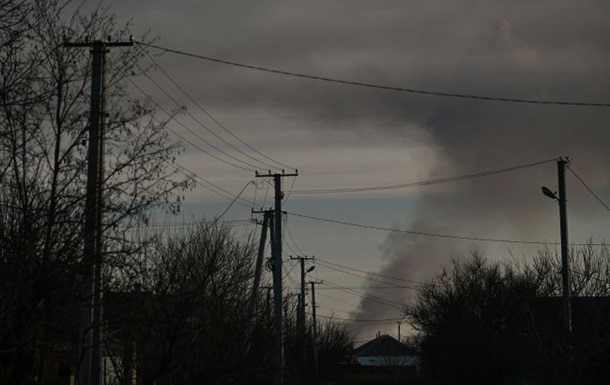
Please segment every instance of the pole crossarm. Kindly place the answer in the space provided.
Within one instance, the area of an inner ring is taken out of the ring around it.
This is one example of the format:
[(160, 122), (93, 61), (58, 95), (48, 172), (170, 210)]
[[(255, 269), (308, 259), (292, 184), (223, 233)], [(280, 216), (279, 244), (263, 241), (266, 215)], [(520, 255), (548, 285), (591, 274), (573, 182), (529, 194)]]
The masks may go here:
[(96, 45), (100, 45), (104, 47), (126, 47), (133, 46), (134, 42), (132, 38), (130, 38), (130, 41), (122, 42), (113, 42), (111, 41), (105, 42), (101, 40), (97, 40), (89, 42), (64, 42), (61, 46), (68, 48), (74, 48), (95, 47)]
[(285, 173), (283, 169), (281, 173), (272, 173), (270, 172), (266, 174), (257, 172), (255, 172), (255, 177), (273, 177), (277, 176), (286, 177), (290, 177), (299, 176), (298, 170), (294, 170), (296, 171), (293, 173)]

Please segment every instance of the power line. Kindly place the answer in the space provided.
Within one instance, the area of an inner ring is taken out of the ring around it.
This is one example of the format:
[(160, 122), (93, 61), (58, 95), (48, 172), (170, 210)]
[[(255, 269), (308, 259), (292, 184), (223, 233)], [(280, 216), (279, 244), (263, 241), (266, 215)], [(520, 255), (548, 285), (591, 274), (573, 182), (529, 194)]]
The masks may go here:
[(292, 264), (292, 265), (288, 271), (283, 271), (284, 274), (288, 279), (292, 285), (299, 287), (299, 283), (290, 275), (291, 273), (298, 264), (294, 263), (296, 264)]
[[(298, 246), (294, 241), (287, 226), (288, 221), (286, 216), (282, 216), (282, 238), (283, 246), (287, 247), (294, 255), (303, 254), (300, 250)], [(288, 241), (289, 239), (293, 241), (294, 248), (290, 245)], [(286, 234), (290, 235), (288, 236), (290, 237), (286, 237)]]
[(292, 180), (292, 182), (290, 187), (285, 195), (285, 204), (287, 204), (287, 203), (290, 198), (293, 191), (294, 187), (297, 177), (298, 176), (294, 176)]
[(230, 203), (220, 215), (214, 220), (213, 225), (221, 219), (228, 211), (241, 196), (246, 189), (250, 184), (253, 184), (253, 181), (248, 181), (250, 182), (246, 183), (240, 192)]
[[(316, 295), (318, 295), (325, 298), (330, 299), (337, 302), (345, 304), (350, 306), (354, 306), (354, 304), (337, 298), (327, 295), (320, 293), (319, 294), (316, 290)], [(338, 290), (340, 289), (334, 288), (325, 288), (328, 289), (334, 290)], [(315, 290), (324, 289), (321, 287), (319, 287)]]
[[(293, 260), (289, 259), (288, 260), (284, 260), (283, 263), (289, 263), (291, 264), (290, 268), (289, 268), (287, 273), (290, 274), (298, 264), (293, 262)], [(298, 286), (300, 287), (298, 283), (296, 283), (296, 281), (291, 282), (296, 285), (294, 286)], [(293, 249), (292, 251), (294, 251)]]
[[(201, 152), (221, 162), (234, 167), (247, 171), (255, 172), (257, 170), (250, 168), (244, 167), (227, 160), (221, 158), (204, 149), (201, 147), (169, 127), (168, 126), (168, 130), (182, 140)], [(189, 128), (176, 119), (170, 115), (170, 119), (171, 119), (190, 132), (193, 133)], [(168, 112), (161, 108), (163, 112)], [(237, 159), (231, 156), (229, 156), (232, 158)]]
[[(170, 94), (148, 74), (144, 72), (144, 76), (150, 81), (164, 94), (190, 117), (201, 126), (217, 138), (237, 151), (249, 157), (249, 155), (238, 149), (229, 143), (210, 129), (202, 122), (193, 115), (185, 108)], [(174, 118), (173, 120), (177, 122), (194, 136), (210, 147), (222, 154), (240, 163), (253, 168), (252, 171), (254, 171), (260, 167), (258, 166), (240, 159), (230, 154), (213, 144), (185, 125), (179, 122)], [(143, 91), (139, 88), (140, 91)]]
[[(227, 128), (214, 117), (193, 98), (162, 66), (147, 52), (146, 53), (150, 59), (169, 80), (173, 84), (198, 108), (215, 123), (226, 132), (250, 149), (265, 158), (279, 165), (280, 167), (276, 166), (255, 158), (249, 154), (243, 151), (226, 140), (208, 127), (201, 121), (191, 114), (187, 112), (189, 116), (209, 132), (221, 141), (232, 148), (236, 151), (256, 162), (260, 163), (268, 167), (279, 170), (283, 167), (289, 167), (270, 158), (253, 147), (244, 141)], [(146, 76), (146, 77), (150, 79), (150, 77), (146, 72), (142, 71)]]
[[(115, 227), (120, 228), (127, 230), (144, 229), (153, 229), (158, 228), (162, 229), (169, 228), (189, 228), (196, 227), (200, 225), (200, 223), (195, 221), (171, 221), (173, 222), (161, 223), (157, 223), (141, 224), (133, 226), (125, 225), (119, 225)], [(227, 220), (224, 222), (230, 223), (251, 222), (251, 219), (235, 219), (231, 220)]]
[(394, 323), (398, 321), (402, 321), (405, 319), (401, 317), (399, 318), (372, 319), (360, 319), (344, 318), (332, 316), (317, 315), (320, 317), (332, 320), (336, 320), (354, 322), (367, 322), (388, 323), (386, 324)]
[[(200, 223), (176, 222), (178, 223), (173, 223), (153, 225), (126, 226), (122, 229), (127, 232), (145, 232), (149, 233), (153, 232), (157, 232), (161, 233), (166, 232), (180, 232), (189, 229), (196, 228)], [(235, 226), (240, 225), (246, 225), (251, 223), (251, 220), (247, 219), (240, 219), (236, 220), (225, 220), (222, 222), (228, 223)]]
[[(174, 166), (174, 164), (169, 165), (172, 167), (178, 172), (188, 177), (193, 177), (203, 183), (202, 187), (216, 194), (217, 195), (230, 201), (237, 196), (223, 189), (211, 182), (201, 177), (195, 173), (180, 164), (176, 162)], [(240, 198), (239, 204), (247, 207), (251, 207)]]
[[(221, 197), (232, 201), (230, 207), (235, 203), (243, 205), (250, 208), (254, 203), (241, 198), (242, 191), (238, 196), (228, 191), (200, 176), (177, 162), (171, 163), (165, 162), (176, 171), (187, 177), (194, 177), (207, 185), (201, 185), (201, 186)], [(173, 130), (171, 128), (167, 127), (169, 131), (170, 131), (196, 148), (205, 153), (223, 162), (242, 169), (250, 171), (256, 171), (254, 170), (246, 169), (227, 161), (217, 157), (196, 145)], [(142, 93), (157, 107), (163, 111), (171, 119), (182, 125), (179, 121), (175, 120), (170, 113), (161, 107), (160, 105), (153, 101), (152, 97), (146, 93), (137, 85), (131, 79), (127, 78), (133, 86), (137, 88)], [(154, 117), (152, 118), (159, 123), (163, 123), (158, 119)]]
[(316, 308), (337, 312), (349, 314), (353, 312), (352, 310), (348, 310), (342, 309), (332, 308), (319, 305), (317, 305)]
[(292, 194), (325, 194), (340, 193), (363, 192), (385, 190), (397, 189), (423, 186), (443, 183), (460, 181), (484, 177), (502, 173), (509, 172), (532, 167), (556, 161), (556, 158), (500, 169), (481, 172), (477, 173), (451, 177), (435, 179), (426, 181), (413, 182), (404, 184), (379, 186), (361, 187), (347, 188), (325, 189), (296, 190), (292, 191)]
[(228, 200), (231, 200), (237, 197), (236, 203), (240, 204), (246, 207), (251, 208), (254, 203), (238, 196), (230, 192), (202, 177), (187, 168), (176, 161), (175, 164), (168, 164), (182, 174), (188, 177), (194, 177), (200, 181), (206, 184), (201, 186), (216, 194)]
[(263, 181), (266, 186), (265, 195), (263, 202), (261, 206), (261, 207), (265, 207), (268, 198), (269, 192), (269, 190), (271, 186), (271, 184), (266, 182), (266, 181), (263, 177)]
[(355, 268), (335, 263), (318, 258), (317, 261), (323, 263), (342, 268), (359, 272), (365, 274), (376, 276), (382, 278), (393, 280), (410, 283), (418, 285), (424, 285), (425, 283), (423, 282), (412, 280), (407, 279), (388, 276), (375, 273), (369, 272)]
[(328, 281), (324, 281), (323, 284), (329, 286), (334, 287), (349, 294), (351, 294), (367, 300), (398, 309), (402, 309), (402, 304), (388, 300), (387, 299), (368, 294), (365, 294), (360, 292)]
[[(516, 240), (491, 238), (475, 237), (446, 234), (423, 232), (419, 231), (390, 228), (385, 227), (361, 224), (338, 220), (323, 218), (301, 214), (291, 212), (287, 212), (287, 214), (303, 218), (319, 221), (337, 224), (354, 227), (400, 233), (414, 235), (461, 240), (465, 240), (481, 242), (502, 243), (518, 244), (541, 245), (558, 245), (558, 242), (548, 242), (534, 241)], [(584, 244), (572, 244), (575, 245), (586, 245)]]
[[(391, 285), (387, 286), (360, 286), (346, 287), (347, 289), (362, 290), (373, 289), (378, 290), (386, 289), (390, 290), (403, 289), (409, 289), (413, 288), (413, 286), (401, 285)], [(321, 287), (316, 290), (338, 290), (337, 288), (327, 287)]]
[[(291, 215), (298, 217), (319, 221), (336, 224), (360, 228), (375, 230), (408, 234), (413, 235), (442, 238), (471, 241), (496, 243), (519, 244), (547, 246), (552, 245), (559, 245), (559, 242), (530, 241), (494, 238), (476, 237), (447, 234), (423, 232), (419, 231), (391, 228), (371, 225), (361, 224), (339, 220), (318, 217), (290, 212), (285, 213)], [(604, 243), (569, 243), (573, 246), (604, 246)]]
[[(270, 161), (275, 163), (280, 166), (290, 169), (294, 169), (294, 167), (289, 166), (281, 162), (277, 161), (261, 152), (243, 140), (229, 129), (212, 115), (209, 111), (201, 106), (201, 104), (185, 91), (183, 87), (171, 77), (167, 71), (152, 57), (148, 51), (145, 51), (147, 55), (157, 68), (159, 68), (174, 85), (196, 106), (207, 116), (226, 132), (245, 146), (259, 155)], [(247, 155), (252, 159), (276, 169), (280, 169), (279, 168), (253, 158)]]
[[(186, 138), (169, 127), (167, 127), (168, 130), (172, 132), (172, 133), (198, 150), (208, 155), (219, 161), (234, 167), (247, 171), (256, 172), (256, 169), (244, 167), (227, 160), (221, 158), (204, 149)], [(193, 134), (193, 131), (184, 124), (175, 118), (175, 116), (169, 112), (157, 103), (156, 103), (152, 97), (138, 86), (134, 81), (129, 78), (126, 79), (139, 91), (153, 103), (153, 105), (159, 109), (167, 115), (169, 120), (172, 120)], [(242, 163), (244, 162), (229, 155), (229, 157), (233, 158)], [(152, 118), (161, 124), (161, 121), (154, 117)], [(212, 147), (208, 142), (202, 139), (205, 142)]]
[(305, 255), (305, 254), (296, 242), (293, 237), (289, 229), (287, 220), (284, 223), (284, 228), (288, 237), (292, 242), (298, 252), (298, 254)]
[[(341, 269), (335, 268), (324, 263), (320, 261), (318, 264), (321, 266), (326, 268), (332, 270), (339, 272), (359, 278), (379, 283), (400, 286), (393, 283), (377, 279), (367, 276), (360, 275)], [(408, 288), (416, 289), (418, 287), (414, 287), (412, 286)]]
[(312, 75), (283, 70), (274, 69), (230, 61), (187, 52), (179, 50), (142, 42), (136, 42), (139, 44), (167, 52), (217, 63), (264, 72), (314, 80), (354, 86), (394, 91), (424, 95), (478, 100), (528, 104), (568, 106), (589, 107), (610, 107), (610, 103), (601, 103), (572, 101), (552, 100), (543, 100), (520, 98), (510, 98), (480, 95), (433, 91), (417, 89), (383, 85), (371, 83), (345, 80), (322, 76)]
[(301, 254), (298, 252), (293, 248), (292, 247), (289, 243), (286, 242), (282, 245), (285, 246), (292, 254), (296, 255)]
[(575, 176), (588, 191), (606, 210), (610, 211), (610, 207), (605, 203), (602, 200), (587, 184), (572, 168), (572, 167), (568, 166), (568, 170)]

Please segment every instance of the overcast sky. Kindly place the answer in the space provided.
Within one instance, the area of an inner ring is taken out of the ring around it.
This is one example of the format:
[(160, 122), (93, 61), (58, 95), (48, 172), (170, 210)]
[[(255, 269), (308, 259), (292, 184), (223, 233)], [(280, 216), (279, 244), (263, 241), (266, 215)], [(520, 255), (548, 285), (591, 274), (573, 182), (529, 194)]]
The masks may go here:
[[(368, 83), (441, 92), (525, 99), (610, 103), (610, 4), (606, 1), (394, 1), (374, 0), (242, 1), (130, 0), (109, 2), (120, 20), (133, 19), (135, 37), (148, 29), (160, 46), (215, 58), (274, 69)], [(202, 107), (234, 134), (271, 159), (300, 170), (298, 179), (286, 178), (284, 191), (392, 185), (487, 171), (570, 155), (573, 168), (606, 203), (610, 202), (610, 108), (521, 104), (431, 96), (338, 84), (268, 73), (165, 53), (154, 58)], [(542, 184), (556, 190), (557, 166), (552, 162), (523, 170), (448, 184), (376, 192), (324, 195), (287, 195), (286, 211), (375, 226), (464, 236), (553, 242), (559, 239), (557, 205), (540, 194)], [(448, 240), (343, 226), (288, 215), (285, 256), (299, 254), (314, 255), (327, 261), (377, 273), (425, 281), (453, 256), (466, 256), (475, 248), (499, 259), (532, 256), (536, 247)], [(610, 213), (568, 172), (569, 223), (571, 242), (607, 240)], [(249, 163), (270, 160), (251, 150), (214, 123), (173, 85), (160, 69), (152, 69), (151, 76), (209, 128), (252, 158), (221, 142), (187, 115), (178, 119), (224, 152)], [(399, 309), (319, 286), (319, 313), (344, 318), (382, 319), (400, 317)], [(237, 195), (255, 173), (224, 164), (185, 142), (186, 151), (178, 161), (204, 178)], [(188, 194), (182, 219), (220, 214), (230, 202), (201, 187)], [(321, 280), (350, 287), (362, 287), (367, 281), (317, 265), (313, 274)], [(269, 207), (271, 196), (259, 178), (259, 187), (249, 186), (242, 197)], [(375, 289), (369, 292), (398, 303), (414, 297), (414, 290)], [(177, 107), (147, 79), (141, 76), (134, 80), (168, 109)], [(174, 130), (214, 155), (234, 163), (233, 159), (208, 146), (176, 123)], [(358, 338), (372, 337), (377, 329), (396, 334), (396, 325), (367, 324), (358, 330)], [(228, 219), (249, 219), (251, 206), (235, 205), (226, 215)], [(297, 271), (289, 261), (286, 266), (296, 283)], [(262, 171), (268, 169), (259, 162), (255, 165)]]

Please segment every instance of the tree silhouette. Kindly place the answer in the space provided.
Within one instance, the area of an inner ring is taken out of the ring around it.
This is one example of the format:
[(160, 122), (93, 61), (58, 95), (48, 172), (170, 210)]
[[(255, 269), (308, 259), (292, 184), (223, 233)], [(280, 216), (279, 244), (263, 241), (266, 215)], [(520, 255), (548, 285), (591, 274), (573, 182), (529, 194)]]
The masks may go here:
[[(101, 6), (88, 12), (69, 1), (41, 0), (36, 2), (3, 0), (0, 4), (0, 70), (2, 77), (0, 88), (0, 382), (19, 384), (36, 378), (44, 384), (51, 357), (59, 355), (67, 362), (76, 342), (78, 291), (81, 270), (83, 210), (85, 193), (86, 135), (88, 122), (90, 69), (89, 54), (85, 49), (67, 49), (61, 46), (65, 40), (81, 41), (87, 38), (125, 37), (128, 27), (118, 28), (113, 16)], [(120, 266), (143, 244), (129, 235), (129, 229), (146, 221), (149, 209), (164, 205), (169, 211), (178, 209), (179, 193), (191, 186), (189, 179), (177, 177), (170, 164), (178, 148), (169, 141), (164, 123), (153, 119), (154, 109), (152, 104), (128, 98), (125, 80), (134, 70), (143, 52), (137, 49), (109, 53), (106, 69), (106, 106), (109, 113), (106, 119), (106, 160), (104, 233), (106, 252), (103, 259), (108, 272)]]

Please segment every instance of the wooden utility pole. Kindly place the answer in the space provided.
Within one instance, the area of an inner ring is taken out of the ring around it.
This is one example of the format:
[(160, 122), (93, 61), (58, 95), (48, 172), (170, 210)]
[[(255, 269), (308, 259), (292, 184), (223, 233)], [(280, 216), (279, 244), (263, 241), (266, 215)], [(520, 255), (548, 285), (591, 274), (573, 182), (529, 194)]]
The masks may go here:
[[(253, 282), (253, 284), (248, 311), (248, 319), (250, 320), (247, 331), (248, 339), (246, 342), (244, 352), (245, 350), (246, 356), (249, 352), (251, 347), (252, 338), (254, 330), (254, 326), (256, 322), (255, 318), (257, 311), (257, 302), (262, 270), (267, 234), (267, 230), (271, 221), (270, 221), (273, 210), (267, 210), (263, 212), (265, 214), (262, 222), (258, 223), (261, 224), (261, 234), (258, 251)], [(259, 213), (261, 212), (253, 212), (254, 213)]]
[(565, 170), (570, 160), (568, 157), (562, 157), (557, 160), (558, 178), (558, 200), (560, 212), (561, 259), (562, 261), (562, 269), (563, 325), (564, 333), (567, 340), (568, 353), (567, 354), (567, 370), (566, 383), (570, 385), (573, 383), (573, 361), (572, 338), (572, 321), (571, 298), (571, 279), (567, 216), (567, 199), (565, 179)]
[(261, 236), (260, 240), (255, 268), (255, 273), (253, 282), (253, 286), (251, 295), (249, 309), (249, 318), (252, 319), (256, 311), (257, 297), (260, 284), (261, 274), (267, 235), (267, 229), (270, 222), (270, 218), (273, 213), (273, 210), (267, 210), (263, 212), (264, 214), (263, 220), (261, 224)]
[(274, 239), (271, 244), (273, 263), (274, 308), (274, 385), (283, 385), (283, 353), (282, 300), (283, 302), (282, 293), (282, 204), (283, 194), (281, 184), (283, 177), (290, 176), (298, 176), (298, 171), (292, 174), (287, 174), (283, 172), (280, 174), (260, 174), (256, 173), (256, 177), (273, 177), (274, 181), (275, 197), (274, 221), (272, 235)]
[(134, 42), (105, 42), (98, 40), (92, 42), (78, 43), (64, 43), (63, 47), (91, 47), (92, 61), (88, 155), (85, 213), (83, 266), (81, 296), (81, 318), (79, 352), (78, 369), (78, 385), (100, 385), (102, 380), (101, 361), (102, 357), (101, 350), (101, 253), (102, 249), (101, 240), (102, 208), (101, 204), (103, 172), (103, 121), (104, 113), (103, 104), (105, 53), (109, 47), (132, 46)]
[(317, 327), (316, 306), (315, 289), (315, 285), (323, 283), (322, 281), (310, 281), (311, 288), (312, 300), (312, 336), (313, 358), (313, 384), (315, 385), (318, 383), (319, 379), (318, 344)]
[(542, 187), (543, 194), (550, 198), (558, 201), (560, 213), (561, 258), (562, 292), (562, 304), (563, 332), (567, 345), (566, 365), (567, 373), (564, 377), (565, 383), (572, 384), (572, 370), (573, 362), (572, 339), (572, 322), (571, 299), (571, 280), (569, 250), (568, 230), (567, 219), (567, 197), (565, 181), (565, 170), (570, 161), (569, 157), (561, 157), (557, 159), (558, 181), (558, 192), (554, 192), (546, 187)]
[(558, 178), (558, 195), (557, 199), (559, 204), (560, 212), (560, 225), (561, 247), (562, 273), (563, 309), (563, 322), (564, 332), (569, 336), (572, 331), (571, 301), (570, 284), (569, 248), (567, 216), (567, 199), (565, 179), (565, 170), (570, 161), (569, 157), (562, 157), (557, 160)]
[(314, 266), (310, 267), (306, 272), (305, 265), (305, 261), (315, 259), (315, 257), (303, 257), (299, 256), (295, 257), (290, 256), (290, 259), (299, 260), (300, 264), (300, 272), (301, 276), (300, 289), (301, 293), (297, 317), (297, 328), (299, 335), (298, 343), (299, 347), (299, 351), (301, 355), (301, 359), (303, 363), (303, 367), (305, 367), (306, 357), (306, 318), (305, 314), (306, 302), (306, 273), (313, 270)]

